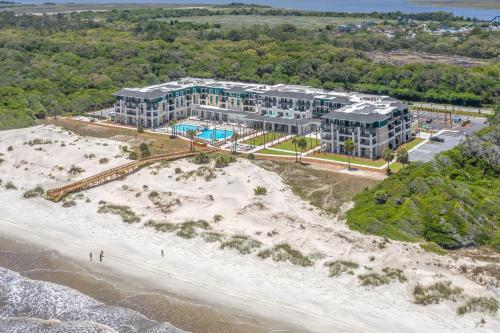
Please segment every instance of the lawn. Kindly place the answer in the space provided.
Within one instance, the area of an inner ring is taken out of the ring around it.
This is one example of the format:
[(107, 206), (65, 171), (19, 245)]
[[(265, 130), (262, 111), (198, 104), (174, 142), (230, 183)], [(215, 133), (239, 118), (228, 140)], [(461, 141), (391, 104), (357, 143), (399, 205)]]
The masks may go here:
[(422, 142), (426, 140), (425, 139), (419, 138), (415, 138), (409, 142), (406, 143), (401, 146), (401, 148), (404, 148), (408, 150), (408, 151), (416, 146)]
[[(342, 155), (330, 153), (326, 153), (328, 154), (317, 154), (315, 155), (311, 154), (307, 156), (309, 157), (313, 157), (315, 158), (328, 160), (348, 163), (348, 156), (346, 155)], [(372, 160), (355, 157), (351, 157), (351, 163), (356, 164), (370, 166), (375, 167), (379, 167), (383, 166), (388, 163), (387, 162), (383, 160)]]
[(258, 146), (263, 145), (280, 138), (284, 137), (288, 134), (287, 133), (281, 132), (268, 132), (270, 133), (263, 134), (247, 140), (243, 141), (242, 143), (250, 145)]
[(295, 156), (295, 153), (293, 152), (288, 152), (276, 150), (270, 149), (264, 149), (257, 151), (257, 153), (266, 154), (278, 155), (291, 156)]
[[(273, 148), (291, 151), (291, 152), (295, 152), (295, 146), (292, 142), (292, 138), (281, 143), (277, 144), (271, 147)], [(308, 144), (307, 146), (307, 150), (309, 150), (320, 145), (320, 140), (315, 138), (305, 137), (306, 140)], [(300, 151), (300, 150), (297, 146), (297, 151), (301, 152)]]

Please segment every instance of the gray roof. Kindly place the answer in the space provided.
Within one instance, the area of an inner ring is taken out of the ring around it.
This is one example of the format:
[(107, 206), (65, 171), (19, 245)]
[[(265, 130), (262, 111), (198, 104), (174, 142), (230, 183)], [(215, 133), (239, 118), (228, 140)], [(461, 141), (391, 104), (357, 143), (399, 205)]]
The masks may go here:
[(320, 119), (307, 118), (295, 119), (286, 118), (280, 117), (272, 117), (264, 115), (260, 115), (252, 113), (248, 115), (245, 119), (250, 120), (259, 121), (263, 121), (276, 124), (283, 125), (306, 125), (311, 123), (315, 123), (317, 124), (321, 123)]
[(120, 90), (116, 93), (113, 95), (119, 96), (130, 97), (148, 99), (154, 99), (162, 97), (165, 97), (167, 93), (161, 90), (142, 91), (138, 90), (128, 89), (125, 88)]
[(272, 90), (268, 90), (270, 91), (266, 91), (263, 95), (265, 96), (278, 97), (288, 98), (303, 99), (313, 99), (315, 95), (316, 94), (298, 92), (290, 91)]
[(327, 119), (333, 119), (346, 120), (360, 122), (369, 123), (379, 121), (383, 121), (391, 117), (388, 115), (375, 112), (343, 112), (342, 109), (344, 108), (339, 108), (341, 109), (331, 111), (320, 118)]
[(236, 86), (235, 87), (231, 87), (227, 89), (225, 89), (226, 92), (237, 93), (244, 93), (246, 91), (244, 87), (240, 87)]

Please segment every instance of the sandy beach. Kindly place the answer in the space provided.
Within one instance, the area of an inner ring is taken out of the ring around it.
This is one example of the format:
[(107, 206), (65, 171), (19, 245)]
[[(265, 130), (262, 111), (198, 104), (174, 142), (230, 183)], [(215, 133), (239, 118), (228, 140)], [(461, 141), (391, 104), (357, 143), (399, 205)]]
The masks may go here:
[[(123, 179), (73, 195), (64, 202), (54, 203), (41, 197), (23, 198), (26, 192), (39, 186), (47, 190), (130, 161), (121, 147), (126, 143), (117, 140), (82, 137), (53, 126), (36, 127), (0, 132), (0, 177), (1, 235), (58, 252), (87, 270), (131, 283), (137, 289), (157, 290), (190, 302), (213, 307), (265, 330), (327, 332), (495, 332), (500, 325), (499, 317), (475, 312), (458, 317), (456, 310), (463, 299), (424, 306), (413, 303), (412, 290), (417, 282), (426, 285), (438, 281), (449, 281), (463, 289), (463, 295), (500, 297), (498, 286), (484, 276), (481, 283), (460, 271), (461, 266), (483, 266), (487, 263), (456, 256), (442, 256), (424, 251), (419, 245), (385, 240), (351, 231), (341, 220), (325, 214), (300, 198), (285, 184), (279, 175), (242, 158), (222, 169), (198, 165), (184, 160), (148, 167)], [(381, 271), (387, 267), (402, 270), (408, 281), (396, 281), (376, 287), (361, 286), (358, 275)], [(258, 254), (284, 242), (311, 260), (311, 265), (294, 264), (288, 260), (278, 261)], [(330, 278), (325, 262), (333, 260), (348, 260), (358, 264), (352, 273)], [(184, 229), (171, 230), (175, 225), (195, 221), (193, 237), (182, 237)], [(127, 207), (134, 223), (125, 223), (111, 206)], [(243, 254), (231, 245), (221, 246), (244, 238), (243, 246), (251, 253)], [(183, 322), (179, 329), (196, 332), (198, 326)], [(255, 195), (254, 188), (266, 187), (267, 195)], [(100, 249), (105, 253), (103, 262), (96, 262)], [(94, 252), (94, 262), (89, 262), (89, 252)]]

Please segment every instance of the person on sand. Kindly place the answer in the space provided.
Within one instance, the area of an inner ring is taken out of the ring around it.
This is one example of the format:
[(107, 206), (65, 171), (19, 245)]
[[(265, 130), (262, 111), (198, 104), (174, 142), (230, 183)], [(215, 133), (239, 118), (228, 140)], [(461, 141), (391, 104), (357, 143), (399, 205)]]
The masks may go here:
[(103, 255), (104, 254), (100, 253), (99, 258), (100, 262), (102, 262)]
[(92, 252), (89, 253), (90, 261), (92, 261)]
[(165, 256), (164, 253), (163, 249), (161, 249), (161, 257), (164, 257)]

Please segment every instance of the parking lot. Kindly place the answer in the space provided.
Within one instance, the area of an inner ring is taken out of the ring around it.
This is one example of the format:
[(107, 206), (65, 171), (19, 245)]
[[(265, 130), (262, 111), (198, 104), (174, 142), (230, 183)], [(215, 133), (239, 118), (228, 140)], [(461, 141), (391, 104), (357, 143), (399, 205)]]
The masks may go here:
[(428, 141), (421, 146), (411, 151), (409, 154), (410, 161), (419, 161), (426, 162), (431, 160), (437, 153), (451, 149), (460, 143), (464, 136), (464, 134), (459, 132), (444, 132), (438, 136), (445, 139), (443, 143), (441, 143)]
[(459, 124), (455, 124), (451, 127), (449, 124), (449, 117), (448, 119), (448, 123), (445, 122), (443, 115), (438, 116), (424, 112), (420, 112), (420, 120), (423, 121), (429, 117), (432, 121), (428, 125), (429, 129), (439, 133), (439, 137), (444, 139), (443, 143), (429, 141), (417, 148), (410, 151), (409, 155), (410, 161), (419, 161), (426, 162), (431, 160), (438, 153), (451, 149), (460, 143), (466, 135), (468, 135), (486, 126), (484, 118), (472, 117), (465, 117), (470, 121), (470, 125), (463, 127)]

